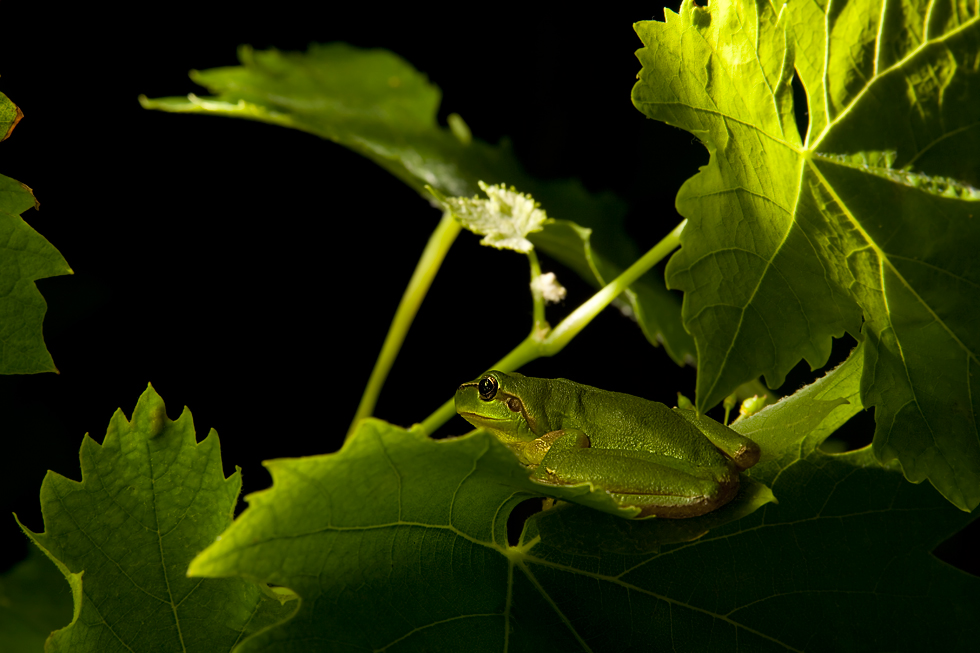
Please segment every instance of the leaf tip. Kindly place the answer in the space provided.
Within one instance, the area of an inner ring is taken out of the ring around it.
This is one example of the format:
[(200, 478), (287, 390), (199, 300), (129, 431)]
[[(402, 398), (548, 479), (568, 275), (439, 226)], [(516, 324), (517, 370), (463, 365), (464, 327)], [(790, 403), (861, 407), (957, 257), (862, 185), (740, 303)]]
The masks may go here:
[(16, 512), (11, 512), (12, 515), (16, 523), (20, 528), (26, 535), (33, 540), (38, 534), (32, 531), (21, 522)]
[(149, 382), (147, 388), (138, 400), (131, 422), (134, 428), (146, 433), (148, 438), (152, 438), (161, 432), (168, 421), (165, 404), (163, 400)]

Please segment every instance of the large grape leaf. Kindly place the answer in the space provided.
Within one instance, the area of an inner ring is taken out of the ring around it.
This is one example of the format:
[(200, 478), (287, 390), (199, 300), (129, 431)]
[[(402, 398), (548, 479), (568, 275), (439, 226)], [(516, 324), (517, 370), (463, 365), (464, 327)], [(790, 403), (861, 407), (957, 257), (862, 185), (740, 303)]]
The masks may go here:
[[(37, 279), (73, 273), (66, 261), (56, 248), (22, 219), (20, 214), (30, 208), (37, 208), (38, 204), (30, 188), (11, 178), (0, 174), (0, 374), (27, 374), (58, 371), (43, 341), (42, 324), (47, 305), (34, 283)], [(0, 142), (9, 135), (22, 117), (21, 111), (0, 92)]]
[[(972, 519), (928, 488), (906, 483), (899, 472), (882, 467), (867, 450), (832, 457), (812, 450), (802, 459), (790, 452), (763, 465), (780, 502), (726, 521), (714, 513), (688, 520), (631, 520), (569, 503), (531, 517), (517, 545), (508, 544), (505, 524), (514, 505), (539, 491), (509, 451), (484, 432), (438, 441), (368, 418), (337, 454), (266, 462), (273, 478), (273, 488), (248, 496), (249, 507), (222, 536), (191, 563), (189, 574), (208, 577), (240, 576), (292, 588), (302, 597), (295, 618), (242, 643), (242, 651), (466, 650), (489, 651), (812, 650), (875, 650), (931, 648), (969, 651), (980, 632), (974, 613), (980, 608), (980, 581), (937, 561), (928, 551)], [(804, 403), (834, 392), (830, 381)], [(758, 428), (774, 427), (778, 417), (768, 416)], [(860, 376), (849, 374), (844, 385), (856, 387)]]
[[(242, 65), (191, 72), (191, 78), (215, 95), (140, 99), (144, 107), (179, 113), (200, 113), (250, 119), (302, 130), (352, 149), (377, 163), (428, 199), (427, 184), (448, 196), (478, 195), (480, 179), (489, 184), (505, 183), (534, 196), (557, 222), (530, 239), (537, 247), (569, 267), (594, 286), (607, 284), (641, 255), (622, 229), (625, 205), (610, 195), (592, 196), (576, 181), (543, 182), (528, 175), (506, 145), (491, 146), (477, 138), (466, 138), (438, 125), (436, 118), (441, 91), (399, 56), (384, 50), (366, 50), (340, 43), (312, 45), (308, 52), (254, 51), (245, 45), (238, 50)], [(650, 273), (634, 284), (624, 296), (650, 343), (663, 346), (678, 364), (693, 361), (694, 343), (681, 324), (679, 304), (661, 279)]]
[[(645, 47), (637, 52), (643, 67), (633, 93), (634, 104), (647, 115), (696, 133), (711, 153), (710, 164), (681, 188), (676, 204), (689, 223), (667, 270), (669, 284), (685, 291), (683, 318), (697, 343), (699, 364), (697, 402), (702, 409), (716, 404), (738, 384), (762, 374), (773, 388), (802, 357), (815, 369), (826, 362), (832, 338), (848, 332), (867, 341), (861, 394), (863, 405), (876, 408), (875, 456), (882, 462), (898, 459), (909, 481), (927, 479), (953, 503), (966, 511), (980, 505), (980, 440), (978, 436), (980, 319), (980, 220), (980, 191), (972, 187), (980, 178), (980, 36), (977, 2), (858, 0), (830, 3), (794, 0), (780, 6), (748, 0), (715, 0), (705, 8), (685, 0), (678, 14), (668, 11), (665, 22), (640, 22), (635, 27)], [(795, 66), (807, 94), (810, 124), (805, 145), (796, 130), (791, 83)]]
[(102, 446), (86, 435), (81, 450), (82, 482), (78, 482), (49, 471), (42, 484), (41, 499), (45, 530), (40, 535), (20, 526), (55, 563), (70, 583), (74, 599), (74, 617), (68, 625), (49, 636), (45, 651), (95, 652), (128, 651), (228, 651), (247, 636), (291, 615), (296, 603), (277, 599), (269, 589), (242, 579), (206, 581), (186, 577), (188, 562), (229, 525), (241, 485), (239, 471), (224, 479), (217, 434), (213, 430), (201, 443), (196, 442), (192, 418), (187, 408), (175, 422), (168, 419), (162, 400), (150, 386), (139, 400), (129, 422), (119, 409), (113, 416)]

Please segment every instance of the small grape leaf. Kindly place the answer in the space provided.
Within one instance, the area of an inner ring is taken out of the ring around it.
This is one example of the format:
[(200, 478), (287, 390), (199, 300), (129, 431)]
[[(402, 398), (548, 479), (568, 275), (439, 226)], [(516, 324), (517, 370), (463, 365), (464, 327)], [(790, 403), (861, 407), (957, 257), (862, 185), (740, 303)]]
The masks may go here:
[(249, 507), (222, 536), (191, 563), (190, 574), (209, 577), (241, 576), (293, 588), (303, 602), (294, 619), (243, 642), (242, 651), (467, 650), (645, 651), (677, 648), (678, 640), (692, 650), (864, 650), (933, 648), (968, 651), (980, 633), (980, 623), (967, 616), (980, 610), (980, 581), (937, 561), (928, 553), (938, 542), (973, 519), (927, 488), (906, 483), (899, 472), (882, 468), (866, 450), (832, 457), (817, 451), (782, 470), (773, 486), (781, 501), (709, 530), (698, 524), (712, 515), (686, 520), (628, 520), (571, 503), (532, 516), (518, 545), (508, 545), (505, 526), (511, 508), (534, 492), (512, 454), (484, 432), (438, 442), (369, 418), (337, 454), (267, 462), (274, 486), (248, 497)]
[[(25, 222), (20, 214), (30, 208), (39, 208), (30, 188), (11, 178), (0, 174), (0, 374), (30, 374), (44, 372), (58, 372), (43, 340), (42, 324), (47, 305), (34, 283), (38, 279), (73, 273), (60, 252)], [(0, 94), (0, 141), (8, 137), (22, 116), (19, 109), (4, 95)]]
[[(385, 50), (365, 50), (341, 43), (311, 46), (308, 52), (255, 51), (246, 45), (239, 48), (240, 66), (191, 72), (191, 78), (214, 95), (210, 97), (139, 98), (145, 108), (182, 113), (199, 113), (251, 119), (306, 131), (344, 146), (371, 159), (429, 200), (426, 184), (448, 196), (471, 197), (479, 191), (478, 182), (513, 185), (534, 196), (551, 215), (583, 225), (577, 238), (568, 238), (569, 232), (554, 223), (529, 238), (539, 249), (573, 269), (588, 282), (600, 287), (614, 278), (640, 256), (622, 226), (626, 206), (612, 195), (590, 195), (578, 181), (543, 182), (528, 175), (506, 145), (491, 146), (477, 138), (459, 138), (451, 129), (438, 126), (436, 119), (441, 91), (399, 56)], [(678, 301), (666, 289), (663, 279), (647, 274), (623, 295), (650, 343), (662, 346), (679, 365), (694, 360), (694, 343), (681, 324)]]
[[(899, 460), (909, 481), (928, 480), (955, 505), (968, 511), (980, 504), (980, 360), (980, 259), (974, 253), (980, 238), (980, 191), (974, 188), (980, 168), (980, 7), (914, 0), (899, 7), (876, 0), (858, 0), (824, 5), (795, 0), (779, 6), (742, 0), (715, 0), (706, 8), (685, 0), (678, 15), (667, 10), (665, 23), (650, 21), (635, 25), (645, 47), (637, 52), (643, 67), (633, 93), (634, 105), (648, 116), (691, 131), (707, 145), (711, 162), (680, 189), (677, 208), (690, 221), (667, 268), (668, 284), (684, 291), (683, 317), (698, 347), (697, 405), (703, 409), (715, 405), (740, 383), (764, 373), (770, 387), (779, 387), (789, 369), (805, 358), (813, 369), (826, 364), (832, 339), (846, 332), (866, 341), (861, 393), (863, 406), (876, 408), (875, 455), (883, 462)], [(807, 92), (811, 121), (805, 145), (796, 130), (791, 83), (794, 65)]]
[(449, 211), (467, 230), (484, 236), (480, 244), (501, 249), (508, 249), (526, 254), (533, 249), (533, 245), (527, 238), (528, 234), (541, 231), (548, 219), (546, 214), (532, 197), (502, 185), (491, 186), (479, 180), (478, 185), (488, 198), (445, 197), (432, 188), (433, 195), (444, 211)]
[(276, 599), (268, 588), (240, 579), (215, 582), (186, 577), (188, 562), (229, 525), (241, 485), (239, 471), (224, 479), (217, 434), (213, 430), (201, 443), (196, 442), (192, 418), (187, 408), (175, 422), (167, 418), (162, 398), (149, 386), (139, 400), (129, 422), (120, 409), (113, 415), (102, 446), (86, 435), (80, 451), (82, 482), (73, 481), (49, 470), (42, 485), (41, 500), (45, 531), (37, 535), (22, 525), (22, 530), (54, 561), (71, 585), (74, 599), (73, 622), (50, 635), (45, 650), (78, 653), (120, 651), (228, 651), (245, 637), (290, 616), (297, 604)]

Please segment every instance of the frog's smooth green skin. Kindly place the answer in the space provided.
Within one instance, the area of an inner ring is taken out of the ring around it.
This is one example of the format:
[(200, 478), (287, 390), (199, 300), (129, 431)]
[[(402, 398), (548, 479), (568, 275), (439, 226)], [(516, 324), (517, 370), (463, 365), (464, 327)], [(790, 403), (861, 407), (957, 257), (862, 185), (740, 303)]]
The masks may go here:
[(642, 508), (638, 517), (654, 515), (669, 518), (685, 518), (705, 514), (729, 502), (738, 492), (739, 472), (757, 463), (760, 455), (758, 444), (723, 425), (692, 410), (670, 409), (664, 404), (621, 393), (606, 391), (562, 379), (542, 379), (490, 370), (473, 381), (461, 384), (455, 395), (456, 410), (466, 421), (493, 434), (514, 452), (522, 463), (533, 470), (531, 478), (540, 482), (559, 485), (588, 482), (611, 493), (618, 504)]

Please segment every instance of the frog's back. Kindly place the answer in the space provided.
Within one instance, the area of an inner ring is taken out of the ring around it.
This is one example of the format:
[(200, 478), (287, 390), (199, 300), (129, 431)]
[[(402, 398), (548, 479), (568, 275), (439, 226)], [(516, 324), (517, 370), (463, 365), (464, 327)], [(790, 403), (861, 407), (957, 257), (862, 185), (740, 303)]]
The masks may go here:
[(726, 458), (699, 430), (664, 404), (627, 394), (603, 390), (564, 379), (554, 379), (547, 408), (552, 428), (578, 428), (589, 436), (592, 448), (628, 449), (646, 451), (688, 460), (693, 464), (710, 465), (722, 461)]

